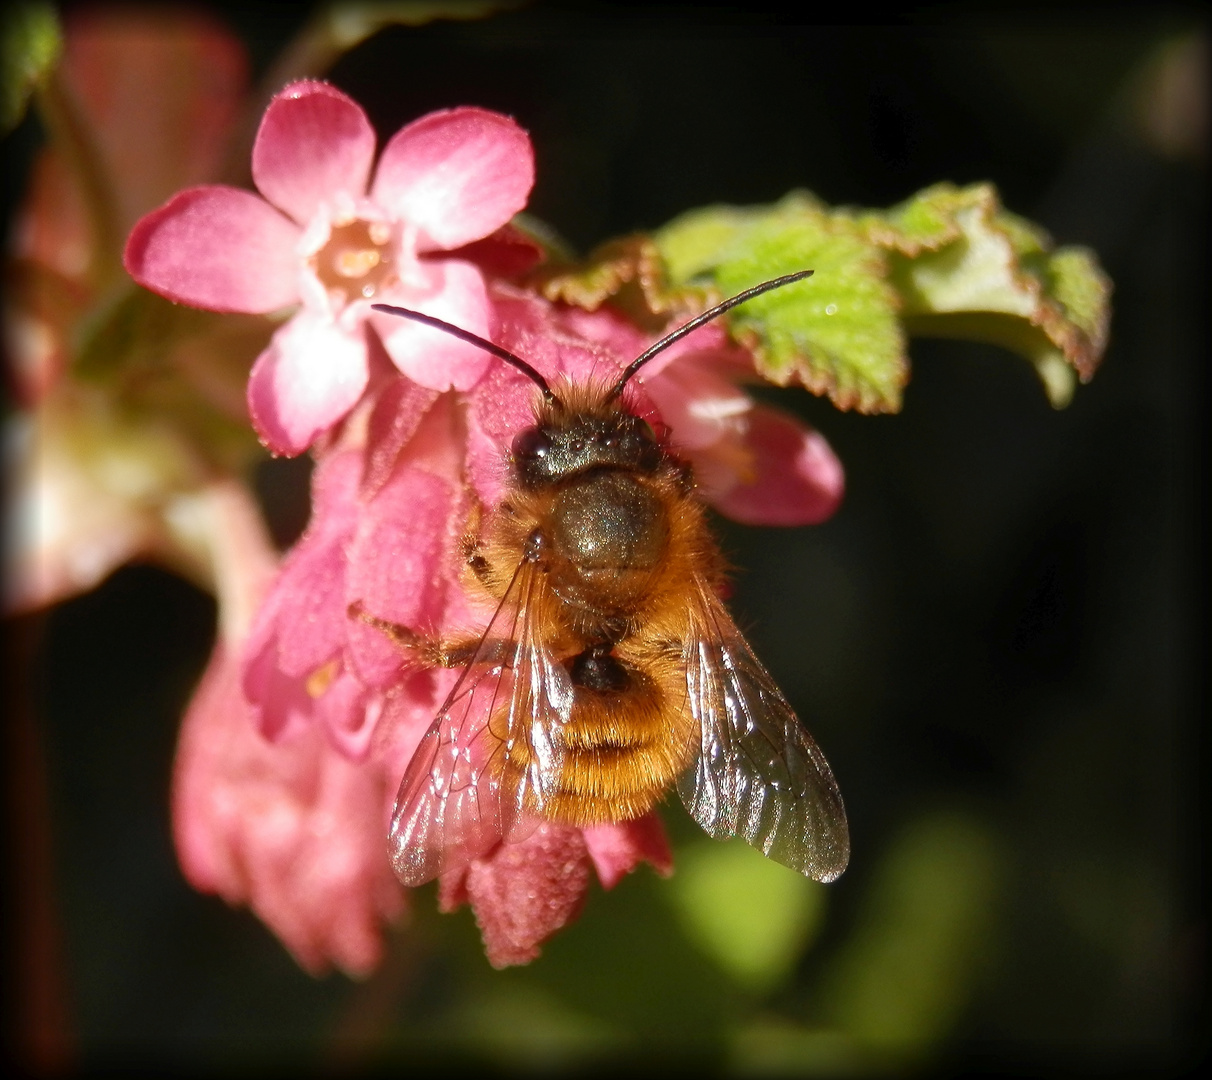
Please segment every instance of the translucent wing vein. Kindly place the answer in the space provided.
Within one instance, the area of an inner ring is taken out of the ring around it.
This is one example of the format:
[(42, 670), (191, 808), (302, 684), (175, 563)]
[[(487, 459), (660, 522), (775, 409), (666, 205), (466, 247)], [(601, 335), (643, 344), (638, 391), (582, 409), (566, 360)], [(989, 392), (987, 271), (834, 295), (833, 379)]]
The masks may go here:
[(389, 849), (393, 867), (403, 884), (415, 887), (488, 852), (499, 840), (520, 840), (534, 828), (553, 770), (558, 764), (550, 737), (551, 725), (565, 720), (571, 697), (567, 673), (543, 647), (533, 614), (541, 608), (545, 577), (531, 561), (522, 561), (486, 629), (473, 656), (443, 704), (406, 769), (398, 793), (389, 834)]
[(842, 873), (849, 859), (848, 827), (840, 792), (825, 758), (715, 596), (700, 583), (696, 606), (696, 632), (686, 644), (685, 659), (689, 706), (698, 724), (701, 741), (696, 760), (679, 781), (679, 795), (694, 818), (712, 838), (740, 836), (771, 858), (820, 881), (830, 881)]

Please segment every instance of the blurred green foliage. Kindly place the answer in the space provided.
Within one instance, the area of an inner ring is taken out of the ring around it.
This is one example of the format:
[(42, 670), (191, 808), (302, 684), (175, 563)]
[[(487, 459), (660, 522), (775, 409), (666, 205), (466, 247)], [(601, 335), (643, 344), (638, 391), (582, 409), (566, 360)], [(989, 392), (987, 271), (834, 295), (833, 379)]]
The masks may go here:
[(824, 887), (763, 857), (758, 851), (741, 842), (713, 843), (701, 842), (679, 848), (677, 873), (667, 890), (687, 937), (745, 989), (759, 995), (771, 992), (786, 980), (800, 956), (821, 928), (826, 899)]
[(18, 2), (7, 6), (0, 18), (0, 134), (6, 135), (14, 129), (23, 117), (30, 97), (58, 60), (62, 47), (59, 25), (53, 4)]

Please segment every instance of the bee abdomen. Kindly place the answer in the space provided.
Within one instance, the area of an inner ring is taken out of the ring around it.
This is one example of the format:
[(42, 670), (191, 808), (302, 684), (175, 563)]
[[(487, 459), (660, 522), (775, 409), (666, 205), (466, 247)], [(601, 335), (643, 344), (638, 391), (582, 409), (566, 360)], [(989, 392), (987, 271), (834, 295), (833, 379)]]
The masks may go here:
[[(649, 675), (619, 663), (613, 656), (598, 657), (586, 662), (584, 672), (574, 668), (574, 702), (568, 722), (561, 727), (555, 739), (562, 751), (556, 789), (544, 813), (550, 818), (567, 824), (582, 825), (628, 820), (648, 811), (688, 764), (691, 743), (680, 711), (671, 712), (664, 689)], [(593, 678), (580, 680), (576, 676), (588, 672)]]
[[(566, 662), (574, 697), (566, 718), (549, 729), (551, 764), (540, 770), (541, 779), (528, 781), (526, 799), (530, 810), (552, 822), (579, 827), (630, 820), (649, 811), (690, 763), (694, 741), (683, 698), (672, 666), (646, 662), (642, 669), (619, 659), (606, 644), (590, 646)], [(512, 742), (503, 765), (505, 788), (512, 790), (522, 783), (524, 776), (536, 777), (534, 751), (525, 739)]]

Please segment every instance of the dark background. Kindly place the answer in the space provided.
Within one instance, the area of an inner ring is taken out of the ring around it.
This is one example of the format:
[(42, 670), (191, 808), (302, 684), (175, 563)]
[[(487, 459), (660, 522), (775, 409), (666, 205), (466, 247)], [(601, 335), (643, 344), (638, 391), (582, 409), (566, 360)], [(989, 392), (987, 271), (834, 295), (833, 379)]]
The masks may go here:
[[(1008, 207), (1043, 224), (1059, 243), (1091, 245), (1116, 284), (1112, 341), (1103, 368), (1066, 411), (1052, 411), (1028, 364), (991, 347), (915, 340), (903, 413), (889, 418), (844, 414), (798, 390), (768, 395), (822, 429), (847, 467), (848, 495), (836, 518), (817, 528), (779, 531), (720, 524), (726, 548), (739, 569), (733, 611), (827, 753), (845, 793), (853, 831), (853, 864), (829, 892), (826, 925), (788, 984), (759, 997), (732, 986), (667, 925), (657, 879), (641, 875), (591, 900), (587, 914), (525, 972), (496, 976), (483, 961), (469, 914), (438, 918), (428, 889), (382, 974), (366, 985), (307, 978), (253, 916), (191, 892), (175, 867), (166, 802), (177, 721), (210, 647), (213, 601), (158, 569), (134, 566), (48, 615), (38, 650), (36, 691), (51, 797), (56, 900), (61, 921), (68, 1021), (79, 1061), (246, 1062), (290, 1052), (301, 1060), (484, 1061), (515, 1068), (656, 1053), (720, 1064), (731, 1027), (760, 1017), (807, 1029), (854, 1026), (829, 998), (830, 973), (888, 898), (884, 867), (940, 822), (975, 841), (996, 885), (973, 961), (951, 979), (945, 1022), (921, 1045), (882, 1044), (877, 1029), (854, 1035), (901, 1065), (929, 1056), (956, 1068), (1178, 1067), (1203, 1048), (1204, 1013), (1203, 623), (1202, 412), (1207, 144), (1167, 149), (1139, 122), (1158, 48), (1201, 28), (1196, 9), (1166, 6), (992, 16), (949, 6), (911, 14), (892, 26), (810, 26), (718, 9), (537, 5), (476, 22), (387, 29), (340, 61), (329, 77), (365, 106), (382, 137), (430, 109), (471, 102), (513, 114), (535, 140), (539, 177), (530, 208), (580, 250), (711, 202), (762, 203), (804, 186), (830, 202), (884, 207), (937, 180), (996, 182)], [(453, 1017), (503, 984), (559, 1002), (616, 1034), (582, 1045), (549, 1016), (542, 1031), (468, 1036)], [(219, 9), (264, 66), (299, 24), (284, 8), (255, 5)], [(292, 530), (290, 492), (302, 489), (300, 467), (276, 466), (260, 475)], [(676, 842), (693, 837), (680, 806), (666, 813)], [(829, 1059), (809, 1056), (786, 1067), (831, 1071)], [(921, 992), (910, 948), (904, 993)]]

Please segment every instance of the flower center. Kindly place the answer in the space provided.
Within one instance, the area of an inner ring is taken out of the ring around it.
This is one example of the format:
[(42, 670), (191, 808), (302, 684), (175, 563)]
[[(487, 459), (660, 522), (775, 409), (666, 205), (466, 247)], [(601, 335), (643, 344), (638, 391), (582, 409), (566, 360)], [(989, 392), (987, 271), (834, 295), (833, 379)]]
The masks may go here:
[(327, 291), (340, 293), (347, 303), (360, 298), (371, 298), (397, 276), (389, 246), (392, 234), (391, 226), (384, 222), (357, 219), (333, 225), (328, 241), (308, 262)]

